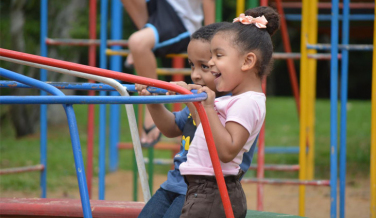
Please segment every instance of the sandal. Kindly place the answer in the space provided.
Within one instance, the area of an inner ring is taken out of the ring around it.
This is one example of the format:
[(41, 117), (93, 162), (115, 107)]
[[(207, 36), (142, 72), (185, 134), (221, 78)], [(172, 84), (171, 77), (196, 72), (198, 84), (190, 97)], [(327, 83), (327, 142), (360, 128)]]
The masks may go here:
[[(159, 134), (157, 138), (153, 141), (150, 143), (141, 143), (141, 146), (145, 148), (154, 147), (154, 145), (158, 143), (160, 141), (162, 134), (160, 131)], [(156, 128), (155, 124), (154, 124), (149, 128), (145, 128), (147, 127), (143, 126), (143, 130), (145, 131), (146, 135), (150, 132), (155, 128)]]

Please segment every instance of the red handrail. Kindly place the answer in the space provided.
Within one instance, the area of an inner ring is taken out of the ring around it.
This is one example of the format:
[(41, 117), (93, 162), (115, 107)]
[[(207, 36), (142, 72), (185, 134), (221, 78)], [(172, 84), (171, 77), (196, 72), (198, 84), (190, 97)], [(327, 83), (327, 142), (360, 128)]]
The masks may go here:
[[(50, 58), (43, 57), (15, 51), (0, 48), (0, 56), (32, 62), (66, 69), (87, 73), (91, 74), (115, 79), (132, 83), (136, 83), (170, 90), (182, 94), (191, 94), (193, 93), (179, 86), (167, 82), (134, 75), (116, 72), (111, 70), (103, 69), (79, 64)], [(219, 190), (223, 204), (225, 213), (227, 218), (233, 218), (234, 216), (231, 204), (224, 179), (217, 152), (208, 119), (205, 110), (200, 102), (193, 102), (198, 112), (203, 128), (210, 156), (213, 166)]]

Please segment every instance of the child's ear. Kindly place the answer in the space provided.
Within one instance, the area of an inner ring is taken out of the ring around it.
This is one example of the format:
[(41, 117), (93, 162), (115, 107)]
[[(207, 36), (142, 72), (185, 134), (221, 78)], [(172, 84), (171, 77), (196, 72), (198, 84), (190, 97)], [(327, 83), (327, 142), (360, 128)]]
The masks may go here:
[(243, 66), (242, 64), (241, 70), (243, 71), (247, 71), (251, 69), (255, 66), (257, 59), (256, 54), (252, 52), (248, 52), (250, 53), (245, 54), (244, 59)]

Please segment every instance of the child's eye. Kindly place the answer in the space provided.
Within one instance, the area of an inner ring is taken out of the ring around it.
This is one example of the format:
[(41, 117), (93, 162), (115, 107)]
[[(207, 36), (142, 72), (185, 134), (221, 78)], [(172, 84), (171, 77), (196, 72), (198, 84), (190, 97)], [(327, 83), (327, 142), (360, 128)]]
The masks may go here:
[(189, 66), (192, 68), (194, 68), (194, 64), (191, 62), (189, 62)]
[(209, 66), (203, 64), (201, 65), (202, 69), (206, 70), (210, 68)]
[(217, 59), (218, 58), (223, 56), (220, 54), (216, 54)]

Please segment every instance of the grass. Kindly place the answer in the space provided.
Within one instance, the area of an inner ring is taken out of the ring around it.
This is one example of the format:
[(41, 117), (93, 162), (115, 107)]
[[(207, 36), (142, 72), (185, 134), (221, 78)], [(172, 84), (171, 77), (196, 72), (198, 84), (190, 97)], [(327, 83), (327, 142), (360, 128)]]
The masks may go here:
[[(349, 176), (354, 177), (359, 175), (369, 176), (370, 127), (371, 107), (370, 101), (350, 101), (347, 106), (348, 110), (347, 135), (347, 167)], [(47, 173), (48, 191), (61, 190), (67, 190), (77, 186), (76, 181), (70, 179), (75, 176), (75, 171), (69, 132), (67, 125), (48, 126), (48, 140)], [(294, 100), (291, 98), (269, 97), (267, 101), (266, 133), (265, 138), (266, 146), (299, 146), (299, 127)], [(19, 139), (15, 139), (15, 134), (9, 120), (5, 119), (0, 126), (0, 168), (6, 168), (37, 164), (39, 160), (39, 133)], [(328, 100), (316, 100), (315, 173), (315, 178), (329, 178), (330, 113), (330, 104)], [(0, 191), (8, 190), (13, 191), (31, 192), (39, 189), (39, 172), (34, 172), (11, 175), (1, 175), (0, 180)], [(87, 105), (74, 105), (80, 136), (83, 157), (86, 161), (86, 141)], [(298, 164), (298, 154), (265, 154), (266, 163), (287, 164)], [(119, 154), (119, 169), (132, 170), (133, 158), (132, 150), (121, 150)], [(121, 128), (120, 141), (131, 141), (124, 107), (121, 107)], [(297, 172), (266, 172), (266, 177), (297, 178)], [(94, 165), (94, 176), (98, 177), (98, 134), (95, 135)], [(170, 166), (154, 166), (155, 173), (166, 174)], [(164, 151), (155, 151), (155, 156), (159, 158), (169, 158), (171, 153)], [(96, 129), (94, 133), (98, 133), (98, 116), (96, 114)], [(254, 176), (255, 172), (247, 172), (248, 177)], [(5, 110), (6, 106), (2, 105), (0, 109)], [(257, 162), (257, 154), (253, 162)], [(96, 106), (97, 114), (100, 108)], [(147, 150), (143, 155), (147, 156)]]

